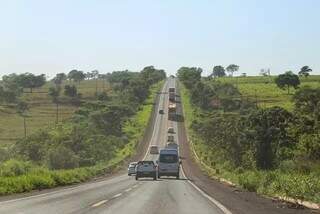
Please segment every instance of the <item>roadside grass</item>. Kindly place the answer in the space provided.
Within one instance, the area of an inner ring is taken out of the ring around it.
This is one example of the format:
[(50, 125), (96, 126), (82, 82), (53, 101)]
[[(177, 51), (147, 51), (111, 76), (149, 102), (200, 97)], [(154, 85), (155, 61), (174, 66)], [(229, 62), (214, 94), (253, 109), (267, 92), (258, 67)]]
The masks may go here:
[(290, 166), (290, 164), (282, 166), (275, 170), (248, 170), (241, 167), (236, 168), (227, 162), (223, 154), (211, 147), (203, 143), (196, 133), (194, 133), (190, 126), (192, 121), (196, 118), (199, 110), (190, 103), (189, 93), (185, 87), (180, 83), (180, 90), (185, 119), (186, 128), (188, 133), (188, 137), (192, 148), (196, 153), (200, 160), (200, 166), (202, 170), (212, 178), (228, 184), (233, 184), (246, 190), (273, 197), (278, 197), (291, 198), (295, 200), (305, 200), (317, 203), (320, 203), (320, 167), (308, 174), (302, 173), (298, 170)]
[(141, 107), (137, 114), (127, 121), (123, 128), (124, 132), (128, 137), (129, 138), (129, 142), (125, 147), (122, 152), (122, 153), (128, 157), (134, 154), (136, 146), (142, 139), (145, 131), (147, 127), (148, 122), (151, 116), (152, 110), (154, 105), (154, 101), (157, 95), (157, 92), (159, 92), (164, 83), (164, 81), (160, 81), (160, 82), (156, 84), (151, 87), (149, 96)]
[[(47, 82), (43, 87), (34, 89), (30, 94), (28, 89), (23, 90), (26, 92), (21, 96), (23, 100), (28, 103), (29, 107), (26, 120), (27, 128), (27, 135), (32, 133), (41, 128), (55, 125), (56, 115), (56, 105), (51, 100), (47, 93), (49, 88), (54, 85), (52, 82)], [(15, 106), (0, 106), (0, 146), (4, 144), (12, 144), (18, 139), (24, 137), (24, 133), (23, 118), (18, 115), (14, 107)], [(85, 80), (79, 84), (75, 84), (80, 94), (81, 92), (83, 100), (90, 100), (95, 99), (96, 84), (96, 80)], [(59, 122), (63, 122), (71, 117), (78, 107), (66, 102), (59, 103), (58, 118)], [(111, 89), (109, 85), (101, 80), (98, 80), (98, 92), (106, 91), (108, 94), (111, 93)], [(63, 94), (63, 89), (65, 85), (74, 83), (66, 81), (62, 85), (61, 98), (63, 99), (67, 98)]]
[[(291, 111), (294, 107), (291, 101), (293, 95), (296, 89), (291, 88), (289, 96), (286, 90), (282, 90), (278, 88), (274, 82), (275, 76), (268, 77), (256, 76), (250, 76), (248, 77), (225, 77), (217, 79), (222, 82), (228, 82), (233, 84), (238, 87), (238, 88), (242, 94), (244, 99), (248, 99), (258, 103), (258, 106), (262, 108), (267, 108), (275, 106), (279, 106)], [(313, 75), (306, 78), (300, 78), (301, 83), (300, 87), (309, 86), (313, 88), (320, 87), (320, 75)]]
[[(134, 154), (136, 146), (141, 140), (144, 134), (144, 131), (150, 118), (155, 98), (163, 83), (163, 80), (151, 87), (149, 96), (138, 112), (130, 119), (126, 123), (123, 128), (130, 142), (117, 152), (115, 157), (107, 162), (100, 163), (91, 167), (85, 167), (66, 170), (50, 170), (44, 167), (34, 165), (16, 160), (11, 161), (10, 167), (6, 166), (0, 165), (0, 195), (6, 195), (16, 193), (28, 192), (32, 190), (38, 190), (60, 186), (75, 184), (86, 181), (94, 177), (104, 175), (115, 171), (122, 167), (125, 160)], [(6, 176), (1, 176), (4, 172), (12, 172), (15, 174), (6, 174)]]

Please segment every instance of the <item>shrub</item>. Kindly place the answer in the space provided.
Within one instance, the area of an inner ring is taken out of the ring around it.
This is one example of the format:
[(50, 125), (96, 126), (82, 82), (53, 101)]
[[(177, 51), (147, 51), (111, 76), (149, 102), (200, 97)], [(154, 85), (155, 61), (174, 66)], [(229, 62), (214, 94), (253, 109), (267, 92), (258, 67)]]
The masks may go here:
[(48, 164), (51, 169), (68, 169), (75, 168), (79, 166), (79, 157), (71, 150), (62, 145), (59, 146), (50, 150), (48, 156)]
[(8, 177), (11, 176), (17, 176), (26, 174), (30, 169), (32, 166), (30, 163), (13, 159), (11, 159), (5, 162), (0, 165), (0, 176)]
[(260, 177), (258, 173), (253, 171), (247, 171), (242, 174), (239, 175), (239, 183), (243, 188), (249, 190), (247, 191), (253, 192), (257, 191), (258, 187), (259, 187), (261, 178)]

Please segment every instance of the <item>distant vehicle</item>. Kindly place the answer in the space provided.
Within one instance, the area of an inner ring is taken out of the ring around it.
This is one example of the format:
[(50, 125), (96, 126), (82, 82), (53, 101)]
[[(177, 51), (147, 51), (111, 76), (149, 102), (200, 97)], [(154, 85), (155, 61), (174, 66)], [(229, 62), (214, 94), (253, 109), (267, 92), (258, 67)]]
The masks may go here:
[(128, 167), (128, 176), (130, 176), (136, 173), (135, 167), (136, 169), (137, 162), (131, 162)]
[(173, 127), (169, 127), (167, 132), (170, 133), (174, 133), (174, 128)]
[(169, 100), (174, 102), (175, 100), (175, 88), (174, 87), (170, 87), (169, 90)]
[(158, 167), (158, 178), (160, 178), (162, 176), (174, 176), (178, 179), (179, 179), (180, 167), (181, 162), (179, 160), (178, 150), (176, 149), (171, 149), (165, 148), (167, 149), (161, 149), (160, 152), (159, 157), (157, 161)]
[(154, 145), (151, 145), (150, 148), (150, 154), (159, 154), (159, 150), (158, 146)]
[(172, 135), (168, 135), (167, 137), (167, 141), (170, 142), (174, 142), (174, 136)]
[(136, 170), (136, 175), (135, 179), (138, 180), (139, 178), (146, 177), (150, 177), (154, 179), (152, 180), (156, 180), (157, 178), (157, 168), (153, 161), (140, 161), (137, 163)]
[(168, 110), (168, 116), (169, 120), (173, 120), (175, 118), (176, 114), (176, 104), (174, 103), (169, 103)]
[(175, 88), (174, 87), (170, 87), (169, 89), (169, 93), (175, 93)]
[(166, 148), (171, 149), (178, 149), (178, 144), (174, 142), (169, 142), (166, 144)]
[(171, 78), (175, 78), (175, 76), (174, 75), (170, 75)]
[(169, 92), (169, 100), (173, 102), (175, 102), (175, 93), (173, 92)]
[(159, 112), (159, 114), (164, 114), (164, 110), (160, 109)]

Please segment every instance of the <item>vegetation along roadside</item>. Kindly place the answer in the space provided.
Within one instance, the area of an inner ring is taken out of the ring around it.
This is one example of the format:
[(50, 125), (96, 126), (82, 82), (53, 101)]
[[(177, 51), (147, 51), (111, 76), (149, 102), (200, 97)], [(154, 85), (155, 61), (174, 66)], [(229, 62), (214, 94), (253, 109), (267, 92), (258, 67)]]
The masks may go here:
[(183, 67), (178, 70), (177, 75), (180, 81), (182, 99), (189, 137), (201, 161), (212, 169), (206, 171), (213, 177), (221, 177), (249, 191), (254, 191), (264, 195), (285, 197), (297, 200), (304, 200), (320, 203), (320, 174), (319, 119), (318, 104), (320, 100), (320, 87), (309, 87), (305, 84), (294, 92), (290, 99), (294, 106), (292, 112), (279, 106), (261, 107), (251, 100), (241, 97), (241, 93), (236, 85), (219, 78), (201, 77), (202, 69)]
[(138, 72), (118, 71), (108, 75), (108, 82), (111, 87), (111, 92), (97, 97), (97, 99), (82, 102), (70, 120), (52, 127), (44, 128), (24, 138), (19, 139), (15, 144), (1, 148), (0, 173), (0, 195), (4, 195), (71, 184), (82, 182), (98, 175), (102, 175), (118, 168), (124, 160), (134, 154), (136, 146), (143, 134), (148, 122), (156, 95), (160, 89), (166, 76), (164, 71), (156, 69), (151, 65)]

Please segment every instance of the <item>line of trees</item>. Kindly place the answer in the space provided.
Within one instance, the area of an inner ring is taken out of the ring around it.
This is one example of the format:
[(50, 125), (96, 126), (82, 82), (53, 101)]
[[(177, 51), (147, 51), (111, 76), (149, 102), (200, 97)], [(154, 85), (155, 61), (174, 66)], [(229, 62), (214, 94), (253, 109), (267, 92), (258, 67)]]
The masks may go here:
[[(99, 100), (82, 101), (81, 105), (72, 118), (68, 121), (55, 127), (50, 127), (42, 129), (35, 133), (29, 135), (24, 139), (19, 140), (9, 152), (8, 158), (13, 158), (25, 161), (29, 161), (30, 163), (47, 167), (51, 169), (66, 169), (78, 167), (91, 166), (102, 162), (105, 163), (116, 155), (118, 151), (126, 145), (129, 141), (129, 136), (126, 136), (123, 127), (124, 123), (139, 110), (149, 94), (150, 87), (154, 84), (166, 78), (164, 70), (154, 68), (153, 66), (148, 66), (140, 72), (119, 71), (109, 74), (110, 84), (112, 88), (110, 96), (103, 94)], [(59, 103), (59, 98), (61, 91), (56, 90), (61, 87), (52, 87), (49, 92), (53, 102)], [(66, 96), (77, 96), (76, 86), (72, 85), (65, 85), (64, 92)], [(21, 106), (21, 116), (26, 109)]]
[[(177, 75), (179, 79), (189, 91), (191, 101), (193, 105), (202, 111), (194, 114), (196, 119), (190, 124), (195, 133), (202, 133), (197, 136), (213, 150), (222, 155), (222, 159), (230, 164), (235, 168), (240, 167), (248, 169), (261, 169), (265, 170), (278, 168), (279, 166), (288, 161), (292, 161), (292, 170), (311, 170), (314, 161), (320, 161), (320, 144), (319, 137), (320, 129), (319, 125), (320, 115), (320, 88), (315, 89), (303, 87), (296, 91), (292, 99), (295, 105), (294, 111), (290, 112), (280, 107), (275, 107), (263, 109), (258, 108), (255, 104), (245, 100), (231, 98), (237, 97), (241, 94), (236, 87), (229, 83), (222, 83), (218, 81), (210, 81), (206, 78), (201, 78), (201, 68), (191, 68), (183, 67), (178, 70)], [(286, 73), (286, 75), (292, 75), (292, 73)], [(304, 163), (299, 161), (304, 159)]]

